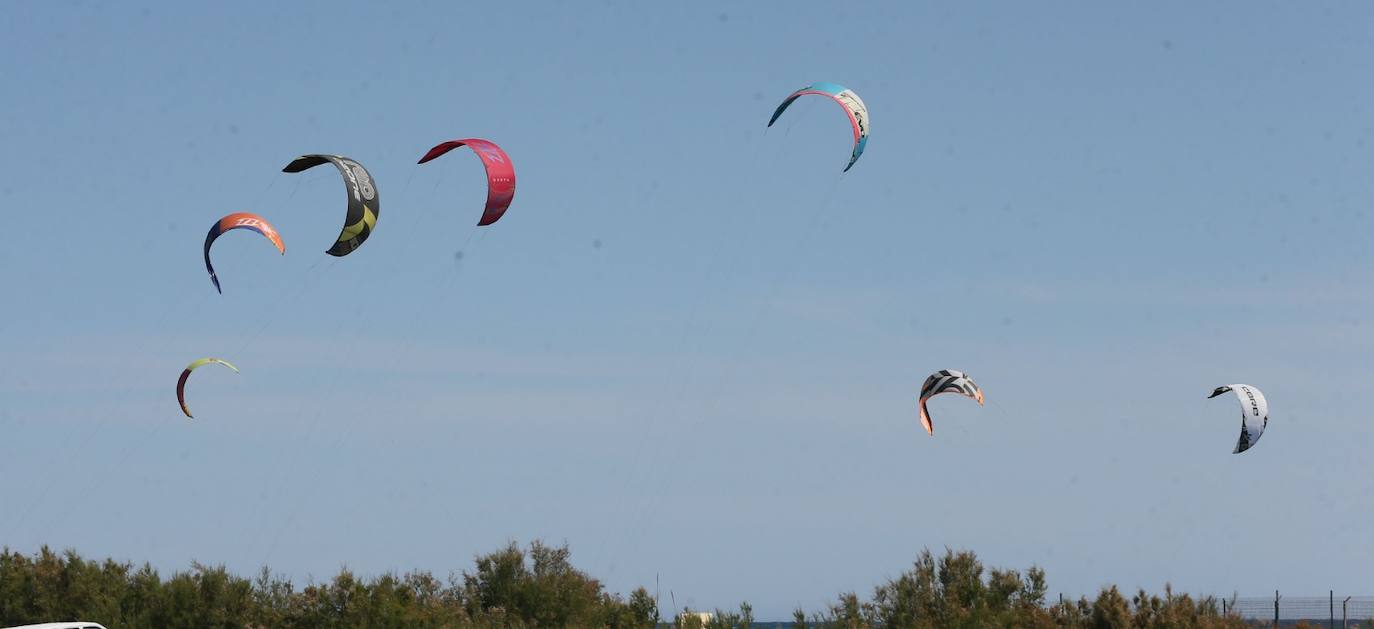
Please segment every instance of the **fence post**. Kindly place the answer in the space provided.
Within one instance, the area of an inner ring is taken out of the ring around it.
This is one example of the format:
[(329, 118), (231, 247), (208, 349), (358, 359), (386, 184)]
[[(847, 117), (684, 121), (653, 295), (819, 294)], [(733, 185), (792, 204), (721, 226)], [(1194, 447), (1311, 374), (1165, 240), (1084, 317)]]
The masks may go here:
[(1279, 592), (1278, 590), (1275, 591), (1274, 608), (1274, 612), (1273, 627), (1276, 629), (1278, 628), (1279, 618), (1279, 603), (1280, 597)]
[(1348, 603), (1351, 597), (1352, 596), (1348, 596), (1343, 600), (1342, 613), (1342, 625), (1343, 629), (1346, 629), (1348, 620)]
[(1329, 590), (1329, 612), (1330, 614), (1329, 629), (1334, 629), (1334, 590)]

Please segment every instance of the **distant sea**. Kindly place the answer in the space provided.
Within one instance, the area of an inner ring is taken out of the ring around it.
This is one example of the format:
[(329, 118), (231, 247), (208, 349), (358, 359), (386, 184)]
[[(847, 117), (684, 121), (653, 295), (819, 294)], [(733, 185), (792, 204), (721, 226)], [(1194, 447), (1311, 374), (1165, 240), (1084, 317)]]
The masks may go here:
[[(751, 629), (790, 629), (792, 626), (792, 621), (755, 621), (750, 624)], [(656, 626), (660, 629), (672, 629), (673, 623), (661, 623)]]

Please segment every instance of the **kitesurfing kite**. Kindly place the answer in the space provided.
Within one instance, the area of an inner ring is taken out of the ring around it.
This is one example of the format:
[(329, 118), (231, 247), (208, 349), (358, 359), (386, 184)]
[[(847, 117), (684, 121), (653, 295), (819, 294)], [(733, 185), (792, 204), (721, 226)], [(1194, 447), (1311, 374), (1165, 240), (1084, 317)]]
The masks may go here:
[(184, 392), (187, 381), (192, 372), (202, 366), (211, 363), (216, 363), (221, 364), (231, 369), (237, 373), (239, 370), (232, 364), (222, 359), (209, 357), (196, 360), (189, 364), (182, 373), (179, 378), (177, 385), (177, 395), (178, 401), (185, 415), (189, 418), (193, 417), (186, 404)]
[(369, 173), (362, 165), (348, 157), (333, 155), (310, 154), (299, 157), (283, 168), (284, 173), (297, 173), (325, 163), (334, 164), (343, 176), (349, 196), (345, 224), (335, 244), (328, 250), (328, 254), (341, 257), (357, 249), (369, 236), (377, 221), (380, 202), (375, 184)]
[(926, 403), (929, 398), (944, 393), (956, 393), (976, 400), (981, 406), (984, 402), (984, 397), (982, 391), (975, 382), (962, 372), (953, 370), (940, 370), (927, 378), (921, 388), (919, 402), (920, 417), (922, 424), (929, 434), (933, 435), (933, 426), (927, 410)]
[(843, 171), (847, 172), (854, 164), (864, 151), (870, 131), (869, 113), (863, 102), (855, 92), (837, 84), (821, 82), (814, 83), (791, 94), (777, 107), (768, 124), (769, 128), (795, 100), (804, 95), (819, 95), (828, 97), (839, 103), (846, 112), (853, 128), (854, 143), (850, 161)]
[(1238, 454), (1244, 452), (1255, 445), (1260, 438), (1267, 425), (1268, 415), (1267, 401), (1261, 392), (1256, 388), (1250, 385), (1240, 384), (1232, 384), (1216, 388), (1208, 399), (1216, 397), (1228, 392), (1234, 392), (1240, 403), (1242, 415), (1241, 433), (1233, 453)]
[(507, 154), (496, 144), (482, 139), (470, 138), (444, 142), (430, 149), (417, 163), (422, 164), (437, 158), (458, 147), (467, 146), (475, 152), (484, 164), (488, 181), (488, 193), (485, 208), (478, 225), (483, 226), (489, 225), (499, 220), (512, 202), (515, 189), (515, 175), (512, 162)]
[(210, 251), (212, 243), (224, 233), (234, 229), (248, 229), (261, 234), (270, 240), (280, 253), (284, 255), (284, 244), (279, 234), (271, 224), (260, 216), (250, 213), (240, 212), (227, 215), (213, 224), (208, 233), (204, 245), (204, 259), (207, 270), (214, 285), (218, 292), (222, 293), (221, 286), (210, 259)]

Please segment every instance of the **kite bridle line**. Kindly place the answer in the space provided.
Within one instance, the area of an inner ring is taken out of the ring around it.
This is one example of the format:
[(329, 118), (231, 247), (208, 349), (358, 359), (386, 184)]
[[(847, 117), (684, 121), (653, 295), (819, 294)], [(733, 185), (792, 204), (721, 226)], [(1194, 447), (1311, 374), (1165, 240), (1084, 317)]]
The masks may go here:
[[(235, 350), (235, 354), (242, 354), (274, 323), (283, 309), (298, 302), (318, 284), (319, 278), (329, 273), (339, 259), (334, 257), (323, 270), (317, 271), (325, 259), (319, 259), (306, 269), (295, 286), (286, 285), (281, 288), (275, 298), (270, 300), (272, 310), (261, 317), (254, 332)], [(294, 287), (294, 294), (290, 294)]]
[[(201, 311), (211, 298), (211, 294), (203, 292), (198, 299), (182, 301), (181, 306), (163, 310), (159, 319), (152, 325), (151, 329), (164, 328), (170, 321), (192, 319)], [(19, 516), (5, 532), (6, 538), (17, 533), (28, 521), (34, 511), (44, 504), (58, 482), (57, 475), (50, 475), (45, 488), (27, 508), (20, 512)], [(87, 452), (86, 447), (114, 421), (102, 420), (85, 430), (80, 442), (74, 451)], [(114, 389), (125, 392), (148, 376), (147, 372), (131, 369), (121, 371), (121, 383)], [(82, 474), (88, 481), (80, 485), (83, 498), (75, 503), (69, 503), (67, 513), (76, 506), (81, 504), (90, 493), (90, 488), (109, 475), (101, 474)], [(78, 427), (73, 425), (63, 442), (70, 442)], [(120, 466), (126, 461), (133, 451), (132, 447), (121, 457)], [(144, 437), (134, 442), (141, 446), (153, 434), (145, 433)], [(87, 457), (79, 457), (81, 461), (93, 464), (104, 464)], [(53, 524), (49, 524), (41, 530), (50, 530)], [(159, 426), (163, 423), (159, 421), (154, 426)]]
[[(653, 463), (661, 458), (651, 444), (662, 444), (664, 430), (671, 425), (680, 425), (684, 412), (682, 408), (692, 385), (700, 385), (699, 369), (689, 363), (685, 365), (685, 374), (664, 385), (663, 403), (657, 407), (664, 410), (639, 425), (631, 424), (632, 428), (642, 426), (628, 449), (635, 454), (622, 477), (621, 489), (615, 493), (615, 505), (608, 521), (621, 522), (633, 520), (634, 524), (623, 535), (634, 534), (636, 543), (642, 528), (644, 509), (637, 509), (633, 518), (625, 517), (629, 495), (634, 494), (634, 503), (642, 505), (649, 486), (661, 484), (663, 473), (660, 469), (655, 476), (642, 470), (657, 468)], [(705, 330), (697, 330), (703, 302), (719, 283), (718, 278), (733, 268), (720, 255), (723, 230), (717, 230), (704, 248), (703, 262), (698, 267), (706, 277), (701, 294), (686, 307), (672, 351), (675, 357), (685, 356), (689, 337), (695, 332), (702, 334)], [(739, 152), (746, 156), (742, 163), (760, 163), (759, 156), (764, 149), (764, 139), (770, 129), (766, 125), (761, 133), (747, 133), (746, 146)], [(772, 186), (749, 186), (750, 173), (727, 169), (724, 174), (746, 189), (760, 194)], [(608, 526), (602, 528), (602, 535), (597, 545), (593, 562), (604, 560), (608, 541), (615, 532)], [(627, 201), (642, 207), (653, 207), (660, 193), (655, 190), (649, 198)], [(632, 554), (636, 551), (627, 544), (622, 544), (622, 553)], [(710, 222), (717, 224), (730, 223), (713, 217)], [(626, 403), (622, 399), (616, 408), (624, 410)], [(769, 182), (779, 178), (775, 169)], [(632, 482), (640, 485), (636, 491), (631, 490)], [(605, 573), (608, 579), (614, 570)]]
[[(270, 561), (281, 541), (284, 532), (293, 525), (312, 494), (307, 486), (298, 498), (294, 500), (284, 519), (280, 519), (265, 552), (264, 561)], [(407, 228), (447, 219), (441, 212), (446, 209), (438, 203), (430, 203), (427, 208), (419, 212), (401, 213), (395, 225), (395, 230), (404, 235)], [(329, 411), (329, 407), (316, 404), (300, 447), (304, 448), (315, 438), (320, 422)], [(345, 424), (335, 431), (325, 448), (338, 451), (354, 436), (358, 424)], [(441, 297), (439, 290), (428, 290), (427, 301), (412, 308), (415, 316), (409, 329), (415, 329), (426, 312), (434, 312), (433, 302)], [(361, 338), (372, 325), (372, 317), (364, 316), (363, 303), (358, 303), (353, 317), (360, 325), (348, 338)], [(399, 366), (410, 362), (417, 344), (410, 342), (404, 350), (392, 353), (394, 357), (387, 372), (394, 372)], [(332, 400), (344, 374), (342, 370), (336, 370), (325, 389), (324, 399)], [(388, 256), (383, 276), (390, 276), (398, 272), (402, 263), (407, 262), (402, 256)], [(467, 250), (479, 230), (487, 229), (473, 225), (468, 226), (468, 234), (464, 242), (463, 251)], [(445, 265), (436, 265), (431, 286), (436, 285), (449, 270)], [(414, 179), (414, 170), (399, 193), (405, 199)], [(297, 476), (301, 464), (300, 457), (293, 457), (291, 476)], [(447, 173), (441, 171), (434, 187), (435, 191), (445, 180)], [(260, 530), (259, 536), (266, 531)]]
[[(163, 329), (171, 320), (196, 320), (200, 312), (209, 301), (210, 296), (207, 292), (194, 301), (189, 311), (180, 306), (162, 310), (161, 318), (153, 325), (153, 329)], [(47, 488), (40, 493), (38, 499), (27, 509), (23, 511), (15, 523), (16, 527), (22, 526), (28, 519), (31, 512), (43, 503), (57, 481), (57, 477), (50, 476)], [(102, 433), (109, 421), (102, 421), (86, 431), (77, 447), (76, 451), (83, 452), (95, 436)], [(269, 177), (268, 183), (249, 199), (248, 207), (256, 207), (267, 193), (274, 187), (279, 177)], [(115, 388), (121, 391), (126, 390), (145, 374), (132, 370), (121, 372), (127, 375), (132, 381)], [(72, 442), (73, 433), (69, 432), (63, 440), (64, 444)], [(126, 461), (132, 450), (130, 450), (120, 462)], [(106, 476), (97, 474), (96, 477)], [(89, 458), (82, 458), (84, 462)]]
[[(711, 389), (706, 376), (700, 374), (701, 367), (688, 366), (688, 375), (676, 380), (675, 392), (665, 400), (663, 417), (652, 424), (654, 441), (661, 442), (660, 433), (670, 419), (679, 430), (690, 434), (712, 413), (718, 410), (721, 402), (720, 396), (708, 394), (713, 391), (719, 391), (737, 369), (757, 333), (764, 311), (771, 308), (779, 289), (779, 280), (790, 278), (796, 267), (795, 263), (783, 268), (770, 284), (770, 296), (760, 303), (746, 329), (744, 347), (732, 350), (734, 358), (724, 358), (716, 371), (715, 386)], [(636, 474), (636, 478), (642, 478), (653, 487), (653, 497), (647, 508), (638, 510), (628, 537), (622, 539), (627, 553), (634, 553), (643, 531), (652, 526), (676, 475), (680, 475), (679, 469), (690, 469), (697, 453), (697, 448), (686, 448), (686, 461), (674, 459), (673, 465), (654, 466), (654, 472)], [(828, 212), (847, 173), (841, 172), (818, 204), (809, 204), (812, 208), (802, 227), (798, 243), (793, 249), (805, 245), (810, 239), (822, 215)], [(775, 184), (802, 191), (805, 187), (787, 183), (787, 171), (774, 167), (767, 182), (749, 187), (760, 195), (760, 201), (754, 203), (755, 207), (774, 194)], [(703, 407), (689, 413), (684, 407), (692, 385), (708, 400)], [(704, 295), (692, 304), (687, 325), (679, 337), (679, 346), (683, 344), (697, 317)], [(721, 259), (713, 250), (710, 260), (721, 262), (715, 267), (727, 270), (738, 268)], [(754, 269), (765, 265), (757, 259), (768, 255), (758, 253), (756, 248), (749, 248), (746, 253), (754, 253)], [(763, 150), (764, 132), (753, 143), (755, 153)], [(758, 231), (765, 232), (771, 219), (766, 215), (760, 221)], [(779, 160), (752, 159), (748, 163), (777, 164)], [(713, 273), (704, 284), (709, 287), (718, 284)], [(646, 469), (642, 463), (637, 463), (631, 473)], [(642, 445), (634, 448), (637, 452), (650, 453)], [(624, 521), (619, 515), (624, 510), (618, 507), (616, 521)], [(629, 491), (618, 493), (622, 502)], [(642, 504), (644, 500), (641, 491), (636, 501)], [(782, 151), (787, 149), (781, 144), (776, 150)], [(610, 531), (608, 527), (604, 533), (609, 537)], [(800, 203), (786, 206), (791, 207), (804, 204)], [(606, 546), (604, 536), (601, 546)]]
[[(766, 312), (772, 311), (782, 286), (790, 280), (800, 262), (795, 262), (780, 269), (772, 281), (767, 282), (769, 293), (758, 305), (745, 330), (743, 343), (733, 350), (734, 358), (724, 358), (724, 364), (715, 372), (718, 376), (713, 387), (703, 391), (705, 400), (699, 412), (692, 415), (696, 421), (688, 420), (689, 426), (700, 426), (704, 419), (717, 414), (721, 409), (721, 401), (724, 396), (710, 394), (722, 390), (729, 381), (738, 380), (735, 375), (759, 334), (759, 328)], [(821, 217), (828, 212), (846, 172), (834, 180), (829, 190), (811, 212), (796, 244), (792, 245), (792, 249), (804, 248), (815, 231)], [(655, 497), (645, 526), (652, 525), (671, 481), (659, 484), (659, 491)], [(691, 469), (699, 453), (699, 448), (685, 448), (684, 460), (675, 460), (672, 468)]]
[[(340, 258), (317, 254), (317, 259), (300, 274), (293, 283), (289, 280), (283, 282), (275, 297), (271, 299), (272, 310), (259, 319), (258, 323), (239, 345), (236, 354), (241, 355), (249, 351), (269, 328), (279, 320), (281, 314), (287, 307), (298, 303), (319, 286), (323, 278), (328, 276), (339, 262)], [(287, 419), (306, 416), (306, 407), (316, 401), (308, 395), (300, 395), (292, 410), (282, 413)], [(281, 432), (262, 431), (257, 452), (265, 452), (270, 450), (270, 444), (281, 442)], [(281, 469), (279, 462), (272, 462), (263, 467), (269, 469)], [(248, 530), (246, 526), (241, 530), (246, 534)], [(285, 411), (274, 406), (272, 410)], [(259, 494), (266, 492), (268, 488), (264, 488)], [(316, 422), (319, 416), (317, 411)]]
[[(59, 511), (52, 519), (44, 525), (43, 530), (52, 530), (58, 523), (63, 521), (77, 508), (83, 506), (86, 501), (96, 489), (103, 489), (115, 475), (109, 474), (95, 474), (92, 482), (88, 483), (80, 498), (75, 501), (68, 502), (65, 509)], [(169, 422), (158, 421), (153, 423), (144, 433), (126, 448), (116, 464), (114, 469), (122, 469), (133, 454), (148, 444)]]
[[(317, 272), (324, 260), (319, 258), (302, 272), (297, 283), (291, 284), (291, 278), (282, 278), (275, 296), (269, 300), (270, 310), (259, 318), (256, 329), (240, 346), (234, 353), (240, 354), (246, 351), (275, 321), (285, 307), (299, 301), (317, 285), (320, 276), (327, 275), (338, 261), (335, 257), (322, 271)], [(282, 203), (291, 201), (304, 183), (315, 181), (325, 176), (323, 170), (313, 173), (299, 173), (307, 176), (293, 176), (291, 191)], [(251, 206), (259, 205), (262, 197), (275, 186), (276, 181), (283, 177), (285, 173), (277, 172), (269, 183), (256, 197)]]
[[(164, 328), (172, 320), (197, 320), (199, 314), (212, 297), (212, 293), (206, 292), (193, 301), (182, 301), (180, 305), (161, 310), (161, 316), (154, 325), (154, 329)], [(81, 498), (68, 504), (67, 509), (59, 513), (59, 517), (47, 526), (48, 529), (73, 509), (82, 505), (96, 487), (103, 487), (109, 476), (105, 474), (83, 474), (89, 481), (80, 486)], [(22, 511), (5, 536), (8, 537), (28, 522), (33, 511), (44, 504), (59, 479), (51, 475), (48, 485), (28, 508)], [(158, 420), (141, 437), (136, 439), (120, 456), (118, 467), (122, 467), (125, 462), (161, 430), (164, 421)], [(77, 451), (85, 451), (86, 447), (97, 435), (102, 434), (105, 428), (112, 421), (101, 421), (85, 431)], [(136, 370), (121, 370), (129, 380), (115, 387), (119, 391), (126, 391), (132, 386), (147, 377), (147, 373)], [(257, 206), (261, 200), (275, 185), (277, 177), (273, 177), (251, 198), (250, 207)], [(298, 179), (291, 194), (293, 197), (302, 182)], [(99, 462), (84, 456), (82, 461), (94, 464)], [(65, 441), (70, 442), (73, 433), (69, 432)], [(176, 416), (181, 419), (179, 411)]]
[[(6, 525), (0, 532), (4, 534), (0, 539), (13, 539), (28, 522), (34, 512), (46, 503), (48, 497), (59, 482), (60, 476), (49, 474), (44, 487), (27, 507), (18, 511), (15, 518), (6, 522), (7, 518), (0, 518), (0, 522)], [(210, 294), (204, 294), (198, 299), (181, 302), (193, 304), (189, 311), (176, 308), (164, 310), (160, 318), (150, 329), (163, 328), (170, 320), (192, 317), (201, 310), (210, 298)], [(107, 426), (115, 422), (111, 420), (103, 419), (85, 427), (81, 434), (80, 442), (74, 451), (87, 452), (86, 447), (98, 436), (103, 434)], [(127, 391), (139, 383), (144, 381), (149, 374), (138, 369), (120, 370), (120, 384), (113, 389), (122, 392)], [(78, 484), (84, 496), (89, 494), (87, 488), (106, 474), (82, 474), (81, 478), (87, 479), (84, 484)], [(73, 423), (66, 431), (62, 443), (71, 443), (81, 428), (80, 423)], [(92, 465), (103, 465), (104, 463), (88, 457), (77, 457), (82, 463)], [(0, 514), (4, 514), (9, 510), (0, 510)], [(50, 525), (40, 530), (50, 530)]]
[[(313, 440), (320, 423), (328, 410), (328, 406), (318, 403), (318, 399), (303, 395), (293, 416), (304, 417), (308, 414), (310, 418), (306, 421), (302, 440), (297, 447), (304, 448)], [(309, 493), (308, 489), (300, 498), (291, 501), (293, 506), (284, 520), (279, 519), (271, 542), (263, 558), (267, 562), (274, 553), (285, 528), (293, 524), (298, 513)], [(324, 387), (324, 392), (320, 399), (336, 400), (335, 392), (345, 372), (339, 368), (330, 368), (333, 373)], [(364, 302), (356, 302), (352, 319), (360, 322), (358, 327), (349, 338), (358, 338), (368, 327), (371, 318), (360, 316)], [(288, 476), (294, 479), (299, 475), (303, 457), (293, 457)], [(396, 220), (398, 228), (414, 220), (414, 213), (402, 213)], [(386, 272), (387, 276), (395, 271), (399, 263), (395, 256), (386, 257), (390, 265)], [(265, 532), (267, 518), (259, 516), (261, 522), (255, 539), (260, 540)], [(403, 199), (415, 177), (413, 170), (400, 192)], [(332, 256), (324, 274), (328, 273), (341, 258)], [(279, 483), (273, 478), (268, 478), (264, 492)], [(324, 259), (320, 259), (310, 267), (313, 271)], [(307, 412), (304, 406), (313, 402), (313, 409)], [(301, 183), (311, 179), (298, 179), (296, 185), (297, 190)], [(282, 467), (279, 462), (271, 467), (278, 469)], [(304, 290), (297, 298), (304, 295)]]
[[(800, 116), (796, 115), (790, 117), (788, 124), (785, 129), (784, 133), (784, 137), (789, 137), (792, 129), (800, 118), (808, 115), (816, 106), (818, 99), (811, 98), (803, 99), (799, 98), (798, 100), (806, 100), (805, 104), (799, 105), (804, 109)], [(795, 101), (788, 107), (791, 109), (798, 106)], [(817, 94), (828, 98), (830, 97), (824, 94)], [(765, 127), (765, 134), (770, 127)]]

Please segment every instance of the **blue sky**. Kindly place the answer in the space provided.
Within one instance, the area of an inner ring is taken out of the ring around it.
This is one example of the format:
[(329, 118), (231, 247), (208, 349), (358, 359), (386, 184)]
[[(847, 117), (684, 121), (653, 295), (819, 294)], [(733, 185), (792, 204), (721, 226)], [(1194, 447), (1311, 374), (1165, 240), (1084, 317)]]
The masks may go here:
[[(1, 25), (0, 190), (10, 207), (0, 259), (5, 309), (0, 338), (0, 543), (28, 552), (46, 544), (183, 570), (193, 559), (247, 573), (264, 564), (299, 579), (411, 569), (460, 570), (509, 539), (568, 541), (576, 563), (621, 593), (658, 580), (682, 607), (754, 605), (761, 618), (782, 617), (900, 573), (922, 547), (975, 549), (990, 565), (1047, 568), (1052, 592), (1091, 593), (1104, 583), (1210, 593), (1367, 592), (1374, 480), (1367, 472), (1374, 438), (1364, 399), (1374, 372), (1369, 209), (1374, 199), (1374, 8), (1362, 3), (945, 4), (729, 3), (477, 3), (225, 5), (15, 2)], [(315, 152), (346, 154), (368, 166), (383, 198), (378, 227), (365, 246), (341, 260), (325, 255), (343, 220), (344, 191), (333, 169), (279, 173), (294, 156)], [(475, 229), (485, 192), (479, 160), (465, 151), (416, 167), (431, 144), (457, 137), (487, 137), (506, 148), (518, 169), (515, 203), (499, 224)], [(817, 98), (799, 100), (771, 130), (764, 123), (783, 96), (813, 81), (838, 81), (862, 95), (874, 119), (866, 154), (844, 175), (851, 134), (838, 107)], [(284, 234), (285, 257), (252, 234), (230, 233), (214, 249), (224, 295), (215, 294), (199, 258), (205, 229), (229, 211), (263, 213)], [(1271, 427), (1253, 451), (1230, 455), (1238, 430), (1234, 400), (1205, 400), (1213, 387), (1236, 381), (1260, 386), (1271, 403)], [(933, 401), (934, 438), (918, 426), (914, 396), (926, 374), (961, 368), (983, 385), (987, 407), (948, 397)], [(244, 371), (200, 370), (187, 392), (195, 422), (180, 416), (172, 388), (184, 364), (207, 354), (231, 359)]]

